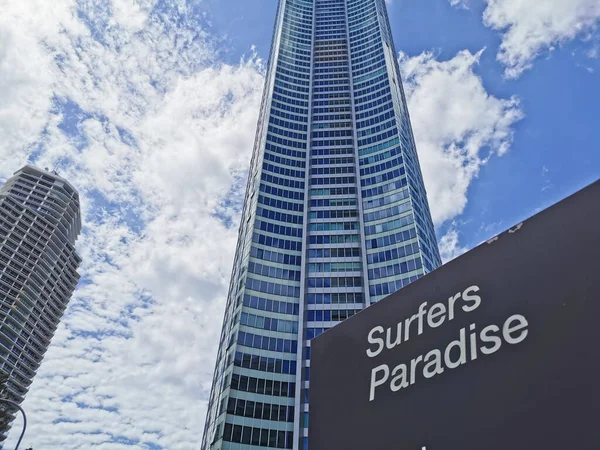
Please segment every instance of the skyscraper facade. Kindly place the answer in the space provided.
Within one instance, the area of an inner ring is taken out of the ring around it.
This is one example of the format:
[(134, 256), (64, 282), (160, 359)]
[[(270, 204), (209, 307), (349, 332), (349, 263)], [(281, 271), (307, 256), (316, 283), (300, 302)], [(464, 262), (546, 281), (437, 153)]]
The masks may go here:
[[(0, 371), (9, 376), (1, 396), (17, 403), (22, 402), (39, 366), (79, 279), (77, 268), (81, 261), (74, 246), (81, 229), (81, 217), (78, 193), (67, 181), (53, 172), (49, 172), (30, 166), (26, 166), (20, 170), (0, 188)], [(9, 422), (14, 418), (14, 411), (9, 407), (10, 419), (4, 423), (4, 430), (0, 430), (3, 438)]]
[(280, 0), (234, 263), (202, 445), (203, 450), (240, 450), (270, 448), (307, 449), (310, 380), (310, 340), (345, 318), (424, 275), (441, 264), (406, 105), (384, 0)]

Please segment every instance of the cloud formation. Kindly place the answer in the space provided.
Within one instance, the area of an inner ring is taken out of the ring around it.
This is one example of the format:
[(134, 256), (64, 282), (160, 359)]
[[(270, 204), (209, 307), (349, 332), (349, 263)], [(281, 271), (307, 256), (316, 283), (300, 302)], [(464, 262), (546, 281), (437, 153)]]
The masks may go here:
[(459, 256), (469, 250), (459, 244), (459, 233), (455, 228), (451, 227), (443, 237), (439, 241), (439, 245), (440, 255), (444, 264)]
[[(486, 0), (487, 6), (483, 14), (484, 25), (501, 33), (502, 39), (497, 57), (500, 62), (505, 66), (505, 75), (509, 78), (517, 78), (526, 70), (531, 67), (535, 58), (543, 52), (552, 51), (554, 47), (577, 37), (586, 38), (596, 31), (600, 20), (600, 2), (592, 0)], [(451, 4), (457, 6), (466, 4), (464, 0), (450, 0)]]
[(513, 125), (524, 116), (517, 98), (502, 99), (492, 96), (486, 91), (481, 78), (474, 72), (483, 51), (473, 54), (464, 49), (448, 61), (438, 61), (431, 51), (412, 57), (400, 54), (400, 63), (416, 142), (434, 222), (437, 226), (461, 214), (466, 206), (469, 186), (478, 174), (481, 167), (494, 154), (501, 156), (508, 151), (513, 137)]
[[(255, 55), (235, 66), (216, 62), (216, 49), (192, 9), (178, 1), (98, 2), (65, 0), (60, 2), (12, 2), (5, 6), (0, 21), (0, 80), (2, 92), (0, 142), (0, 177), (4, 179), (28, 161), (44, 167), (55, 167), (81, 191), (86, 226), (77, 246), (83, 257), (82, 280), (25, 401), (30, 423), (24, 445), (48, 449), (193, 448), (201, 434), (237, 230), (239, 204), (225, 199), (242, 196), (243, 177), (250, 155), (263, 80), (263, 63)], [(15, 432), (6, 445), (14, 445)]]

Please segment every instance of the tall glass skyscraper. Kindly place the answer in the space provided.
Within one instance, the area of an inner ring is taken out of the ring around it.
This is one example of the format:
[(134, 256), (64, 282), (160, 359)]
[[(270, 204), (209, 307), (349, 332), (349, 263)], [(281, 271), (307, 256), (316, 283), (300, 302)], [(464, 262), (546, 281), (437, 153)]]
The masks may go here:
[(433, 270), (441, 263), (411, 128), (384, 0), (280, 0), (235, 258), (202, 446), (203, 450), (241, 450), (273, 448), (307, 449), (310, 373), (310, 340), (340, 321)]

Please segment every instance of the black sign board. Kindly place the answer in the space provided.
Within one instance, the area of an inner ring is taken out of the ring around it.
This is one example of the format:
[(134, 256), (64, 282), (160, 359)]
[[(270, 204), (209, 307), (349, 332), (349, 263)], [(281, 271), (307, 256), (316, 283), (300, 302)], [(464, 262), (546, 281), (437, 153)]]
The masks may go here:
[(312, 341), (311, 362), (309, 436), (309, 450), (600, 450), (600, 180), (579, 192), (483, 244), (342, 323)]

